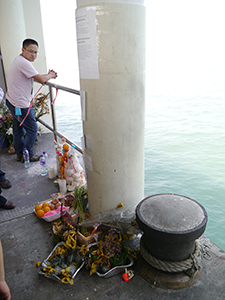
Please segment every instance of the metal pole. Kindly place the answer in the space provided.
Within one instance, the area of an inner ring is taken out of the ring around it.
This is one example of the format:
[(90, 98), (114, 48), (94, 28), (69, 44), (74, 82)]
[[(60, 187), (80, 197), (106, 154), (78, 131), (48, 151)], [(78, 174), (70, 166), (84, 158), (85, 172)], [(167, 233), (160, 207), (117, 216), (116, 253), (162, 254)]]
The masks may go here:
[[(58, 138), (55, 132), (56, 130), (56, 125), (55, 112), (54, 105), (52, 105), (53, 97), (52, 92), (52, 88), (53, 87), (49, 86), (50, 100), (51, 111), (52, 121), (53, 131), (54, 135), (54, 139), (58, 142)], [(45, 126), (47, 127), (46, 124)]]
[(65, 138), (66, 142), (69, 144), (76, 150), (82, 154), (83, 154), (83, 152), (81, 148), (73, 142), (58, 131), (53, 129), (51, 126), (42, 120), (40, 119), (38, 119), (38, 123), (39, 122), (44, 126), (54, 133), (54, 137), (55, 136), (59, 137), (58, 136), (61, 138)]
[(64, 90), (64, 91), (78, 95), (80, 95), (80, 91), (78, 90), (76, 90), (69, 88), (59, 85), (50, 83), (51, 82), (47, 82), (44, 84), (50, 87), (52, 87), (56, 89)]

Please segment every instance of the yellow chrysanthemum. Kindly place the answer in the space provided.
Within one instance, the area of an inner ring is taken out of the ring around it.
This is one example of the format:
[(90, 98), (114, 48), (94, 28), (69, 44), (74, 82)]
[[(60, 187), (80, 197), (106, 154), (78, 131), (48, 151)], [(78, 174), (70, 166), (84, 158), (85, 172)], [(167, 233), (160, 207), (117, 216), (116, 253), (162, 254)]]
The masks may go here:
[(100, 261), (96, 261), (94, 262), (93, 262), (91, 266), (90, 275), (91, 275), (96, 272), (97, 266), (99, 265)]
[(86, 254), (88, 251), (88, 247), (86, 245), (82, 245), (81, 250), (80, 248), (80, 252), (82, 255), (86, 255)]
[(41, 261), (36, 263), (33, 265), (37, 268), (39, 268), (39, 267), (43, 261)]
[(44, 271), (45, 272), (46, 272), (45, 276), (47, 276), (52, 273), (57, 272), (57, 270), (56, 270), (49, 265), (46, 265), (48, 266), (43, 269)]

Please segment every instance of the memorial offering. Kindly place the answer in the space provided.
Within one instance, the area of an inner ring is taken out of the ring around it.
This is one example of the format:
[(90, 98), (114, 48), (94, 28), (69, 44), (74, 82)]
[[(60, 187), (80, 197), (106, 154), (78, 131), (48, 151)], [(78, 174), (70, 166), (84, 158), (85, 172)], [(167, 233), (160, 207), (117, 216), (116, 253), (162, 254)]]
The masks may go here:
[(133, 215), (129, 210), (125, 210), (122, 204), (118, 206), (115, 210), (94, 216), (90, 215), (88, 209), (88, 195), (86, 186), (76, 187), (74, 191), (65, 195), (61, 193), (52, 194), (52, 199), (40, 203), (35, 206), (35, 212), (38, 217), (49, 222), (53, 220), (49, 218), (58, 218), (52, 225), (52, 235), (56, 245), (47, 258), (35, 264), (38, 273), (48, 278), (56, 280), (61, 283), (68, 284), (74, 284), (74, 278), (84, 265), (88, 269), (90, 275), (96, 273), (96, 275), (103, 278), (107, 278), (124, 272), (124, 269), (132, 266), (137, 257), (138, 250), (128, 244), (132, 237), (138, 234), (139, 232), (133, 219)]
[(47, 222), (51, 222), (56, 220), (59, 219), (62, 214), (62, 212), (65, 212), (69, 210), (69, 207), (64, 206), (57, 198), (53, 198), (53, 199), (48, 200), (38, 204), (35, 207), (35, 213), (37, 217), (42, 219), (46, 221)]
[(80, 187), (86, 184), (85, 176), (84, 175), (84, 171), (80, 163), (77, 155), (74, 149), (67, 144), (65, 139), (61, 139), (61, 143), (54, 142), (56, 149), (57, 174), (60, 181), (61, 180), (66, 179), (66, 190), (69, 191), (73, 191), (77, 185)]

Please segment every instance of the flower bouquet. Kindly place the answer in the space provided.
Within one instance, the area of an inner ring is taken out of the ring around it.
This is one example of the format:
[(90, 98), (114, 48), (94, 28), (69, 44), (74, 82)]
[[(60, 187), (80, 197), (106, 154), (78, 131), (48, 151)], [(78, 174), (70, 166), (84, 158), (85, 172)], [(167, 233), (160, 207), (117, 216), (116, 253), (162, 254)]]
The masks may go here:
[(37, 122), (43, 115), (48, 114), (49, 114), (49, 107), (47, 101), (49, 98), (49, 93), (45, 94), (41, 93), (39, 93), (35, 98), (32, 105), (32, 106), (35, 116)]
[[(2, 149), (5, 139), (7, 139), (9, 143), (10, 147), (13, 147), (13, 121), (11, 113), (9, 111), (5, 105), (6, 104), (1, 104), (0, 109), (0, 133), (2, 137), (2, 143), (0, 151)], [(14, 151), (10, 152), (8, 153), (15, 153), (15, 151), (13, 152)]]
[(101, 240), (97, 243), (87, 246), (83, 245), (81, 250), (81, 254), (85, 258), (86, 267), (90, 269), (90, 276), (95, 272), (98, 276), (107, 278), (117, 274), (123, 271), (125, 267), (129, 267), (129, 266), (133, 265), (133, 262), (129, 256), (129, 248), (125, 247), (122, 242), (122, 237), (120, 233), (116, 232), (114, 228), (111, 228), (105, 236), (103, 240)]
[(74, 278), (84, 265), (84, 261), (79, 253), (80, 249), (76, 242), (76, 232), (70, 231), (67, 235), (66, 242), (61, 242), (57, 244), (49, 255), (44, 261), (38, 262), (34, 265), (37, 269), (38, 273), (46, 277), (57, 281), (61, 283), (74, 285)]
[[(49, 93), (46, 94), (40, 93), (38, 94), (37, 94), (33, 101), (32, 106), (35, 116), (36, 121), (37, 121), (43, 116), (47, 114), (49, 114), (49, 106), (47, 102), (49, 98)], [(38, 135), (41, 135), (42, 133), (41, 127), (38, 124)]]

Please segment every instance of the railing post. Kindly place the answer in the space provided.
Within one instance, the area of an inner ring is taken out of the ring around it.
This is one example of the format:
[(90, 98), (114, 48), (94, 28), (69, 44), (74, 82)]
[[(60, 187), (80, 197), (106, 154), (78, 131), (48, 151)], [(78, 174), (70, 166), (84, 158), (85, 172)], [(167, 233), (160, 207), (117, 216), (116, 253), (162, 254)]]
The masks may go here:
[(72, 141), (58, 131), (57, 132), (56, 123), (55, 109), (54, 105), (52, 105), (53, 100), (53, 96), (52, 89), (53, 88), (67, 92), (77, 95), (80, 95), (80, 91), (69, 88), (64, 86), (53, 84), (49, 82), (46, 82), (45, 85), (49, 87), (50, 105), (51, 109), (52, 121), (52, 126), (51, 126), (42, 120), (40, 119), (38, 119), (38, 123), (39, 122), (48, 129), (54, 133), (54, 138), (57, 143), (58, 141), (58, 137), (63, 138), (65, 138), (66, 142), (71, 145), (74, 149), (82, 154), (83, 154), (83, 152), (82, 148), (81, 148)]
[(55, 141), (58, 142), (58, 137), (56, 133), (56, 125), (55, 110), (54, 105), (52, 105), (53, 97), (52, 92), (52, 88), (53, 87), (49, 86), (50, 101), (51, 113), (52, 118), (52, 122), (54, 137)]

